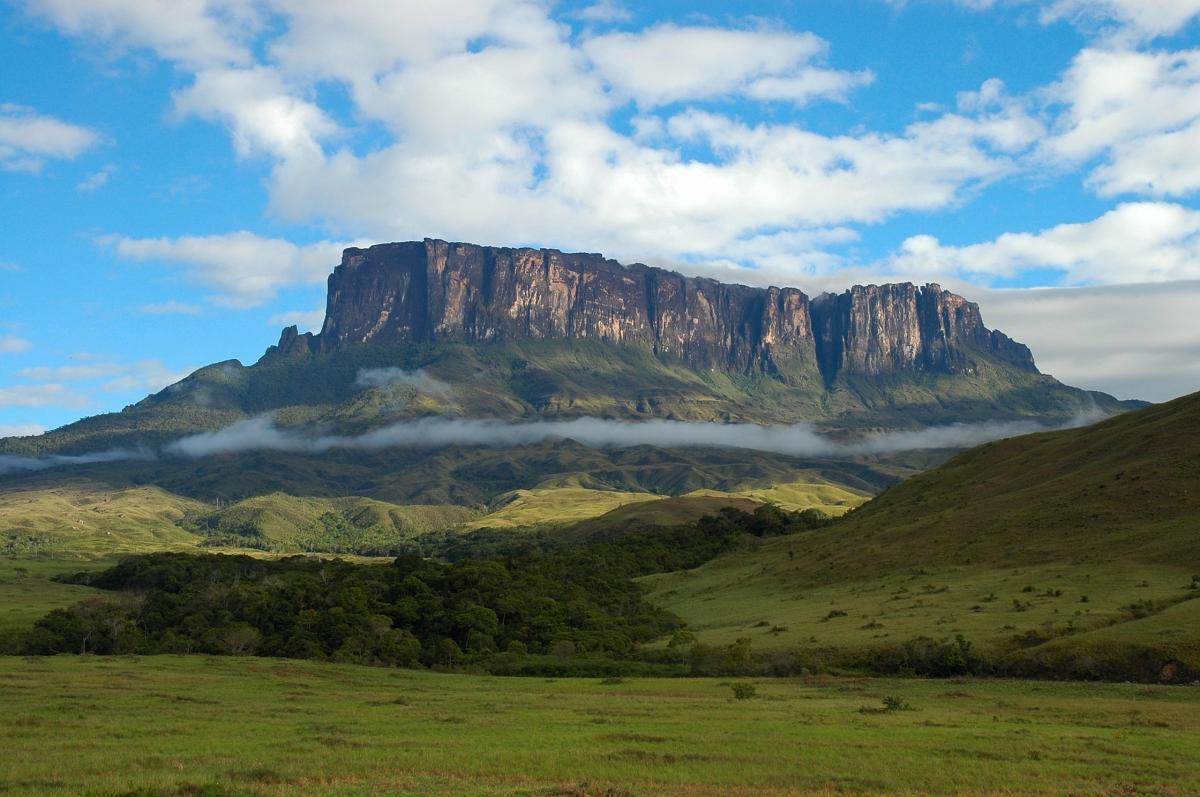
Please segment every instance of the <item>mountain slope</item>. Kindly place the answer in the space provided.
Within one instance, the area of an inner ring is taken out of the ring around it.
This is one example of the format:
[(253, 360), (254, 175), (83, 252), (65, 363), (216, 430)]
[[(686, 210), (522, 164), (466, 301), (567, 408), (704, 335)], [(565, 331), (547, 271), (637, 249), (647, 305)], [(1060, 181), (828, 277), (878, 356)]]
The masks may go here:
[(648, 579), (655, 599), (699, 629), (703, 640), (724, 641), (750, 635), (760, 647), (834, 651), (841, 660), (922, 636), (948, 640), (960, 634), (1016, 672), (1050, 672), (1123, 677), (1128, 668), (1185, 664), (1187, 672), (1200, 672), (1200, 634), (1194, 624), (1182, 629), (1164, 618), (1196, 616), (1200, 591), (1200, 453), (1200, 393), (1133, 412), (1085, 428), (1025, 436), (986, 444), (892, 487), (833, 526), (813, 533), (770, 541), (753, 550), (720, 558), (696, 570)]
[(398, 421), (437, 415), (510, 419), (584, 417), (740, 421), (764, 424), (810, 422), (828, 431), (856, 433), (868, 428), (907, 429), (958, 422), (1034, 419), (1053, 425), (1088, 412), (1116, 413), (1137, 404), (1070, 387), (1038, 372), (1028, 348), (985, 326), (976, 305), (935, 285), (869, 285), (811, 298), (794, 288), (761, 289), (684, 276), (644, 265), (622, 266), (599, 255), (491, 247), (427, 240), (348, 250), (330, 278), (325, 324), (317, 336), (288, 328), (258, 363), (248, 367), (234, 360), (214, 364), (119, 413), (89, 418), (38, 437), (0, 439), (0, 454), (76, 454), (118, 447), (159, 446), (183, 435), (222, 428), (238, 420), (271, 412), (283, 426), (321, 425), (325, 429), (353, 434)]

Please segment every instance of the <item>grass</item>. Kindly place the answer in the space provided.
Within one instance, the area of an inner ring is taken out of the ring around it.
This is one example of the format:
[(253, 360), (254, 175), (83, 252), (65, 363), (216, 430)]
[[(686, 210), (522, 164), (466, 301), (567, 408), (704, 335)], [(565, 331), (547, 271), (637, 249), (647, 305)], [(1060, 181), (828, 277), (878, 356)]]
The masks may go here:
[(870, 494), (864, 491), (829, 483), (801, 482), (789, 482), (766, 487), (746, 488), (729, 492), (710, 490), (696, 491), (687, 495), (719, 497), (729, 495), (746, 498), (762, 503), (773, 503), (786, 510), (797, 511), (812, 508), (818, 509), (832, 516), (839, 516), (869, 500)]
[(1012, 647), (1014, 637), (1029, 634), (1078, 634), (1103, 628), (1107, 633), (1152, 640), (1142, 624), (1108, 626), (1131, 619), (1125, 607), (1143, 601), (1167, 602), (1197, 595), (1190, 587), (1188, 569), (1134, 564), (1029, 566), (1003, 570), (972, 567), (906, 571), (869, 579), (814, 586), (804, 575), (805, 566), (775, 555), (791, 547), (805, 555), (803, 537), (771, 545), (772, 557), (764, 557), (761, 549), (722, 557), (696, 570), (646, 577), (652, 600), (682, 617), (704, 642), (725, 643), (750, 636), (756, 649), (862, 649), (906, 641), (921, 636), (952, 639), (959, 633), (992, 654)]
[(195, 533), (236, 544), (240, 542), (274, 551), (350, 551), (371, 549), (385, 550), (401, 541), (433, 531), (442, 531), (458, 527), (478, 513), (466, 507), (451, 505), (398, 505), (361, 497), (331, 498), (298, 497), (276, 492), (247, 499), (220, 509), (209, 507), (206, 512), (189, 516), (186, 526)]
[(1191, 601), (1153, 619), (1136, 620), (1126, 607), (1137, 604), (1153, 615), (1176, 600), (1200, 596), (1191, 579), (1200, 572), (1200, 490), (1200, 394), (1196, 395), (1122, 415), (1087, 428), (1026, 436), (987, 444), (893, 487), (834, 526), (807, 534), (768, 541), (754, 548), (724, 556), (690, 572), (650, 577), (653, 598), (697, 629), (702, 642), (725, 642), (749, 635), (757, 648), (861, 649), (901, 642), (920, 636), (949, 639), (959, 634), (991, 652), (1020, 649), (1023, 657), (1064, 655), (1069, 648), (1087, 658), (1124, 655), (1137, 647), (1160, 651), (1200, 668), (1200, 634), (1196, 633), (1199, 602)]
[(483, 528), (506, 529), (538, 526), (548, 524), (563, 525), (597, 517), (623, 506), (662, 500), (662, 496), (651, 493), (589, 489), (582, 487), (550, 487), (514, 491), (498, 499), (499, 508), (464, 525), (465, 531)]
[(107, 595), (103, 591), (87, 587), (59, 583), (52, 580), (55, 576), (74, 573), (86, 569), (103, 569), (113, 564), (113, 560), (104, 559), (87, 561), (39, 558), (35, 559), (0, 559), (0, 631), (27, 628), (53, 609), (65, 607), (92, 596)]
[[(0, 791), (13, 795), (362, 795), (388, 793), (443, 795), (822, 795), (849, 794), (929, 795), (1153, 795), (1178, 797), (1200, 791), (1200, 692), (1190, 688), (1005, 681), (943, 681), (817, 678), (804, 680), (626, 679), (619, 681), (506, 679), (275, 660), (191, 657), (100, 658), (58, 657), (42, 659), (0, 659), (0, 745)], [(734, 699), (733, 683), (753, 685), (753, 697)]]
[(0, 493), (0, 545), (7, 543), (11, 552), (21, 555), (50, 552), (59, 557), (86, 558), (110, 555), (114, 552), (145, 552), (194, 548), (199, 538), (175, 525), (187, 513), (200, 510), (205, 505), (155, 487), (114, 488), (84, 479), (69, 479), (54, 484), (8, 489)]

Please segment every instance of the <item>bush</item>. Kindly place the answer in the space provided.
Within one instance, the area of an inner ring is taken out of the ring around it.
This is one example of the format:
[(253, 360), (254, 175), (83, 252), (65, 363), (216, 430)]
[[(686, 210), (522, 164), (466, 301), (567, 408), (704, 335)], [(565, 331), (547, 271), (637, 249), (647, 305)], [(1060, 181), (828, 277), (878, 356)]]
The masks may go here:
[(753, 684), (747, 683), (737, 683), (730, 685), (734, 698), (738, 700), (747, 700), (753, 698), (756, 694), (756, 688)]

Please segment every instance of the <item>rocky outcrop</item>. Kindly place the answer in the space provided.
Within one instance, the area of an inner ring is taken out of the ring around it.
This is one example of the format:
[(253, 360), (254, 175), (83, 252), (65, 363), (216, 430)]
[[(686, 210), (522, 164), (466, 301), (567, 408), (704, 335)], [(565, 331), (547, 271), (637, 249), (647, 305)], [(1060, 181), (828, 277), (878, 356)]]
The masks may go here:
[(977, 305), (934, 285), (857, 286), (841, 294), (824, 294), (812, 300), (796, 288), (755, 288), (692, 277), (638, 264), (625, 266), (596, 254), (569, 254), (554, 250), (499, 248), (430, 240), (346, 249), (342, 262), (330, 275), (326, 319), (318, 336), (288, 328), (270, 354), (333, 351), (360, 344), (393, 345), (427, 342), (483, 342), (575, 338), (644, 346), (699, 368), (744, 372), (758, 370), (792, 376), (819, 373), (828, 385), (842, 373), (877, 375), (910, 370), (969, 373), (982, 353), (1024, 370), (1036, 371), (1028, 348), (984, 327)]
[(983, 352), (1022, 370), (1037, 371), (1030, 350), (997, 331), (988, 330), (984, 325), (977, 305), (934, 284), (919, 287), (910, 283), (855, 286), (840, 294), (822, 294), (811, 302), (818, 362), (824, 378), (830, 383), (842, 372), (875, 376), (902, 371), (923, 370), (947, 373), (969, 373), (975, 368), (974, 353)]

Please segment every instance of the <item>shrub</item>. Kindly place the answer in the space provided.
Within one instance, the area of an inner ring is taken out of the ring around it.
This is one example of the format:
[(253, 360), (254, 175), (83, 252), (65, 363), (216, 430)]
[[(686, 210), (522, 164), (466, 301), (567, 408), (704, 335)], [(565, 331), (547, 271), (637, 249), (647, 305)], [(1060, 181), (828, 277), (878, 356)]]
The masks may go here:
[(753, 684), (747, 683), (736, 683), (731, 685), (731, 689), (736, 700), (745, 700), (753, 698), (756, 694), (756, 688)]

